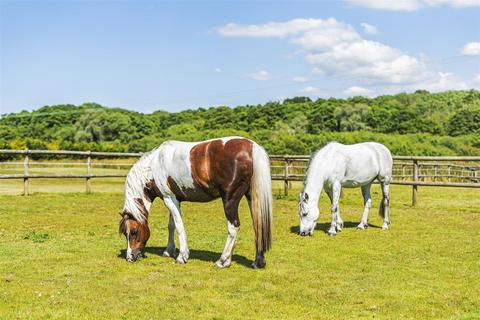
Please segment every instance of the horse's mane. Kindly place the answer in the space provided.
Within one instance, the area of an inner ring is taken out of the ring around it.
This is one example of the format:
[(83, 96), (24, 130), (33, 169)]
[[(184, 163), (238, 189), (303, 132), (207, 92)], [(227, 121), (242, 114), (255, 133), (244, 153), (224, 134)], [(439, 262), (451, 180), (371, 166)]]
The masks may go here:
[(127, 176), (125, 184), (125, 200), (124, 207), (121, 214), (123, 216), (128, 215), (142, 223), (145, 221), (145, 217), (134, 198), (143, 198), (144, 188), (147, 182), (154, 178), (152, 172), (150, 165), (150, 161), (157, 148), (149, 152), (143, 154), (137, 162), (131, 168)]
[(336, 141), (329, 141), (313, 152), (310, 157), (307, 164), (307, 171), (305, 175), (304, 176), (303, 183), (305, 186), (308, 175), (308, 169), (310, 169), (310, 166), (315, 158), (318, 154), (320, 152), (326, 147), (331, 144), (335, 143), (339, 143)]
[(328, 142), (327, 142), (323, 144), (317, 149), (313, 152), (312, 152), (309, 160), (311, 161), (316, 155), (326, 147), (331, 144), (338, 143), (337, 141), (330, 141)]

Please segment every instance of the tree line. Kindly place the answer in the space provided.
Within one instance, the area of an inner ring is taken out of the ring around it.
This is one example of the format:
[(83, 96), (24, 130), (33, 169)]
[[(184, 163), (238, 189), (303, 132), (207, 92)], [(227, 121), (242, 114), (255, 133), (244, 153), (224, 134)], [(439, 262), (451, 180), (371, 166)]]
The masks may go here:
[(45, 106), (31, 112), (25, 111), (3, 115), (0, 121), (0, 149), (54, 149), (131, 152), (147, 151), (170, 139), (194, 141), (229, 135), (238, 135), (253, 139), (264, 146), (270, 154), (309, 154), (327, 142), (333, 140), (344, 143), (353, 143), (365, 141), (377, 141), (388, 146), (395, 155), (480, 155), (480, 91), (476, 90), (432, 93), (419, 89), (416, 93), (379, 96), (374, 98), (356, 97), (345, 99), (332, 98), (311, 100), (307, 97), (297, 97), (278, 102), (270, 102), (258, 105), (247, 105), (231, 108), (226, 106), (194, 109), (171, 113), (162, 110), (147, 114), (117, 108), (108, 108), (95, 103), (87, 103), (77, 106), (68, 104), (64, 105)]

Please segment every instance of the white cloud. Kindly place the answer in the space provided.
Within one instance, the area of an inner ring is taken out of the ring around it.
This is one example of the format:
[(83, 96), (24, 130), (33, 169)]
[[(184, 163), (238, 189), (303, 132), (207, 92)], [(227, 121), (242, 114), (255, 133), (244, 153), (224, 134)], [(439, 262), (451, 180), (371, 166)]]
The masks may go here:
[(465, 45), (462, 50), (462, 54), (472, 56), (480, 55), (480, 42), (470, 42)]
[(425, 89), (432, 92), (437, 92), (449, 90), (464, 90), (469, 89), (469, 86), (461, 79), (455, 75), (451, 73), (447, 73), (437, 72), (436, 76), (422, 83), (414, 85), (416, 86), (412, 89)]
[(302, 83), (307, 81), (309, 80), (305, 77), (301, 76), (297, 76), (292, 79), (294, 82), (298, 82)]
[[(415, 58), (387, 45), (374, 41), (363, 39), (359, 33), (350, 25), (332, 18), (324, 19), (299, 19), (283, 22), (271, 22), (261, 25), (247, 25), (229, 24), (217, 30), (227, 29), (229, 33), (220, 33), (227, 36), (268, 37), (266, 36), (285, 38), (300, 47), (304, 53), (307, 61), (313, 65), (313, 73), (332, 75), (352, 76), (361, 78), (368, 82), (406, 83), (420, 81), (428, 76), (428, 71), (425, 65)], [(275, 33), (272, 29), (273, 25), (278, 29)]]
[(352, 86), (345, 90), (344, 93), (345, 94), (348, 96), (371, 96), (373, 93), (373, 91), (362, 87), (356, 86)]
[(478, 75), (477, 73), (474, 77), (474, 80), (473, 80), (475, 84), (480, 84), (480, 72)]
[(348, 4), (354, 6), (363, 7), (371, 9), (394, 11), (413, 11), (418, 10), (423, 8), (434, 7), (449, 6), (455, 8), (480, 7), (480, 0), (397, 0), (393, 1), (381, 0), (343, 0)]
[(420, 2), (422, 2), (427, 6), (433, 7), (444, 6), (450, 6), (456, 8), (478, 7), (480, 6), (480, 0), (424, 0)]
[(341, 43), (326, 50), (308, 53), (306, 57), (307, 61), (316, 66), (317, 70), (321, 70), (328, 74), (337, 74), (361, 78), (367, 82), (400, 83), (405, 83), (421, 81), (427, 77), (428, 71), (424, 63), (420, 62), (416, 59), (403, 53), (399, 50), (380, 43), (361, 39), (357, 41)]
[(412, 11), (420, 9), (421, 5), (420, 1), (416, 0), (397, 0), (393, 1), (379, 0), (346, 0), (345, 2), (353, 6), (366, 7), (366, 8), (375, 9), (394, 11)]
[(365, 23), (361, 23), (361, 25), (363, 29), (366, 34), (375, 35), (379, 33), (377, 27), (364, 22)]
[(217, 67), (217, 68), (214, 69), (214, 72), (219, 73), (223, 72), (222, 71), (222, 69)]
[(316, 75), (323, 75), (326, 73), (323, 70), (317, 67), (315, 67), (312, 69), (312, 73)]
[(270, 79), (270, 75), (267, 71), (263, 70), (257, 72), (248, 74), (247, 76), (252, 79), (259, 81), (263, 81), (268, 80)]
[(322, 91), (319, 88), (311, 86), (308, 86), (299, 91), (301, 92), (301, 93), (309, 95), (316, 96), (320, 95)]
[(473, 75), (473, 79), (470, 84), (472, 88), (480, 89), (480, 73)]
[[(402, 90), (408, 90), (425, 89), (433, 91), (464, 88), (466, 83), (451, 73), (440, 73), (431, 66), (426, 64), (423, 59), (419, 59), (386, 44), (375, 41), (365, 39), (349, 24), (330, 18), (325, 20), (319, 19), (296, 19), (284, 22), (269, 22), (265, 24), (249, 25), (230, 24), (216, 29), (221, 35), (235, 37), (271, 37), (283, 39), (298, 46), (298, 50), (312, 66), (312, 73), (324, 76), (334, 76), (347, 81), (354, 81), (363, 87), (371, 88), (377, 84), (381, 84)], [(249, 75), (252, 79), (261, 80), (267, 80), (271, 76), (265, 71), (260, 71)], [(318, 88), (306, 87), (301, 92), (312, 94), (319, 94)], [(374, 90), (378, 92), (382, 90)]]
[(242, 25), (231, 23), (216, 29), (218, 33), (224, 36), (235, 36), (258, 37), (281, 37), (292, 36), (299, 33), (316, 27), (323, 22), (319, 19), (294, 19), (289, 21), (281, 23), (275, 22), (270, 22), (260, 25)]

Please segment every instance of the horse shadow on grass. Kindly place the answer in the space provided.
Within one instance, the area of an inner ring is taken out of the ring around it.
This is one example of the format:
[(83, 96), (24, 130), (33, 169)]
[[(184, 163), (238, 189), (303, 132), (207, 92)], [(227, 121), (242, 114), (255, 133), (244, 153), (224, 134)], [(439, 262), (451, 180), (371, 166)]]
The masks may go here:
[[(190, 249), (189, 260), (198, 260), (208, 262), (212, 262), (212, 264), (220, 258), (221, 253), (204, 250), (200, 250)], [(145, 247), (145, 257), (149, 254), (160, 256), (166, 259), (173, 259), (168, 257), (163, 257), (163, 253), (166, 247)], [(238, 264), (246, 267), (251, 268), (252, 261), (243, 256), (234, 254), (232, 257), (232, 262), (236, 262)], [(121, 249), (117, 257), (125, 259), (126, 257), (126, 249)], [(178, 248), (175, 253), (178, 254)]]
[[(328, 234), (328, 230), (330, 229), (331, 223), (317, 223), (315, 230), (319, 231), (323, 231), (324, 233)], [(360, 222), (346, 221), (344, 221), (344, 229), (352, 228), (356, 228), (357, 226)], [(300, 227), (298, 225), (296, 226), (292, 226), (290, 229), (291, 233), (299, 234)], [(380, 226), (369, 223), (368, 226), (370, 228), (381, 228)]]

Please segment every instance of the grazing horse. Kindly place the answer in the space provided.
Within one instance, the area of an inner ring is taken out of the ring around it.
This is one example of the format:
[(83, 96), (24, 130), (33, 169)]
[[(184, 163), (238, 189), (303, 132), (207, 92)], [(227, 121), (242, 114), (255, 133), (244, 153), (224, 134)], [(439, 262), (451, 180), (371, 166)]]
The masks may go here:
[(230, 265), (240, 223), (238, 213), (239, 202), (244, 195), (247, 199), (252, 217), (255, 236), (256, 252), (255, 260), (252, 265), (255, 269), (265, 267), (264, 253), (271, 247), (272, 202), (271, 182), (269, 158), (264, 149), (253, 141), (240, 137), (227, 137), (200, 142), (166, 141), (157, 148), (142, 156), (133, 166), (127, 176), (125, 186), (125, 201), (119, 231), (126, 236), (128, 249), (126, 259), (132, 262), (142, 255), (150, 235), (148, 224), (148, 216), (152, 202), (156, 197), (160, 197), (170, 212), (168, 243), (163, 255), (172, 258), (175, 253), (174, 228), (177, 232), (179, 241), (179, 253), (175, 260), (179, 263), (186, 263), (189, 257), (189, 251), (180, 206), (181, 201), (200, 202), (208, 202), (221, 197), (227, 222), (228, 236), (223, 253), (215, 265), (221, 269)]
[(316, 225), (319, 215), (318, 203), (321, 192), (324, 188), (332, 204), (331, 208), (332, 220), (328, 234), (333, 235), (342, 230), (343, 224), (339, 210), (339, 199), (342, 187), (352, 188), (361, 187), (364, 203), (364, 210), (361, 222), (356, 228), (365, 230), (368, 226), (368, 215), (371, 205), (370, 188), (372, 183), (376, 178), (380, 182), (383, 196), (380, 205), (379, 215), (384, 219), (382, 230), (388, 229), (390, 223), (389, 202), (389, 185), (391, 180), (393, 159), (390, 152), (384, 145), (372, 142), (361, 143), (350, 145), (345, 145), (335, 142), (331, 142), (313, 154), (309, 162), (303, 190), (299, 195), (300, 236), (312, 235)]

